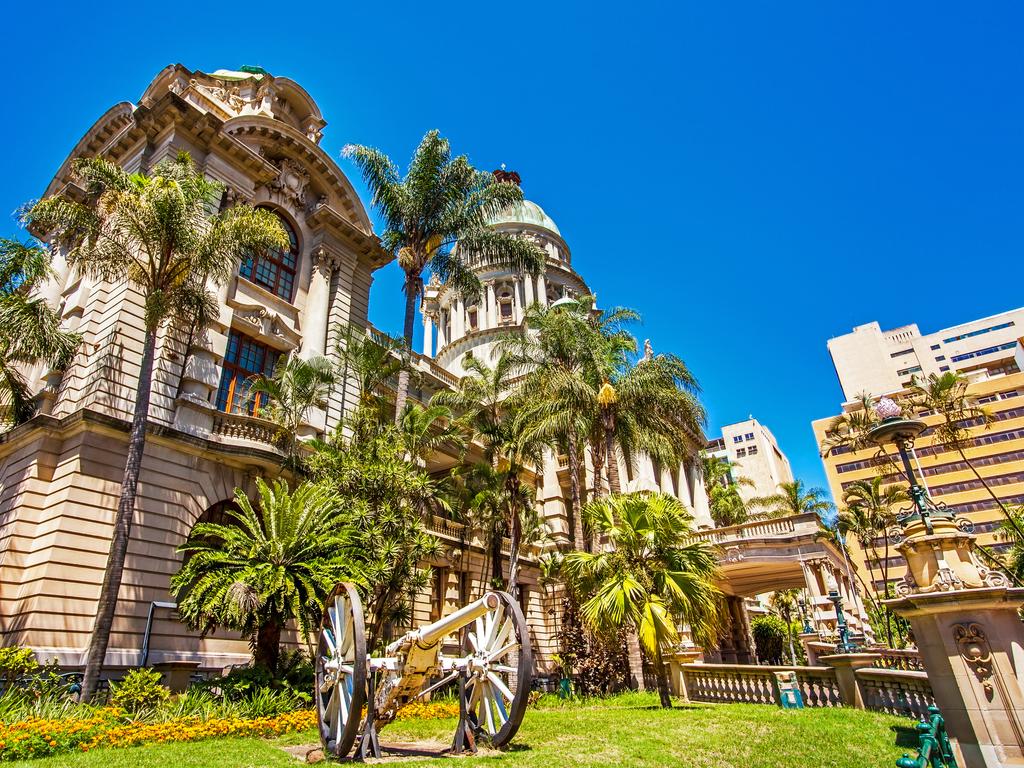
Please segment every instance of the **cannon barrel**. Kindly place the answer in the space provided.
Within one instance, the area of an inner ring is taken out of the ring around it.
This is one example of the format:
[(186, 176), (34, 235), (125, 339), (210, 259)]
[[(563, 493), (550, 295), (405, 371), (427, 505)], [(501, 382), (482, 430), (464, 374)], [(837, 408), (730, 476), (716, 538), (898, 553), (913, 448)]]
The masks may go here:
[(392, 655), (416, 642), (422, 647), (430, 647), (438, 642), (447, 635), (464, 627), (490, 611), (496, 609), (500, 603), (500, 598), (495, 592), (489, 592), (479, 599), (448, 615), (443, 617), (437, 621), (405, 634), (389, 645), (387, 649), (388, 655)]

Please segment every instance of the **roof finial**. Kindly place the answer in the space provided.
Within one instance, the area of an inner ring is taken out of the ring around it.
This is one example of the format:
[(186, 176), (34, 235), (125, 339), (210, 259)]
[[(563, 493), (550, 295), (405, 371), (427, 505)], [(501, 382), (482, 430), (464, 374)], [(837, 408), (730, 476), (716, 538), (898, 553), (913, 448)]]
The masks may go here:
[(505, 163), (502, 163), (500, 164), (500, 168), (503, 172), (506, 168), (506, 164)]
[(651, 344), (650, 339), (645, 339), (644, 344), (644, 352), (643, 361), (649, 361), (653, 359), (653, 349)]

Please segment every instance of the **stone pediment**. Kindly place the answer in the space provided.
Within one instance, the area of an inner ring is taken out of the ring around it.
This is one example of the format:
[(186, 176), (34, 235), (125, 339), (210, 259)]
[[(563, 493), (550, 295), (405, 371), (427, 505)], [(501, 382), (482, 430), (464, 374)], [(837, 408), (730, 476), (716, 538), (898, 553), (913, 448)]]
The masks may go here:
[(234, 309), (233, 318), (241, 322), (232, 325), (247, 334), (255, 337), (271, 346), (289, 351), (298, 347), (301, 341), (301, 335), (295, 326), (295, 321), (262, 304), (246, 303), (230, 297), (226, 303)]

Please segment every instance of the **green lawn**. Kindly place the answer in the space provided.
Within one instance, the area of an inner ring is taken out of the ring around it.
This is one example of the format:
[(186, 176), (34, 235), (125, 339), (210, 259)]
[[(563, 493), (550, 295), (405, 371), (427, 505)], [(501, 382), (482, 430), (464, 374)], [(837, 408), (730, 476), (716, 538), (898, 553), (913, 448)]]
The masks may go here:
[[(908, 747), (904, 747), (912, 721), (884, 715), (845, 709), (809, 709), (793, 712), (757, 705), (688, 705), (665, 711), (659, 709), (653, 696), (637, 694), (592, 704), (530, 710), (512, 748), (507, 752), (462, 760), (457, 764), (464, 767), (489, 765), (527, 768), (557, 766), (632, 766), (658, 768), (665, 766), (759, 768), (796, 767), (889, 768)], [(293, 734), (279, 740), (235, 739), (121, 749), (113, 749), (19, 763), (40, 768), (269, 768), (300, 765), (282, 746), (316, 742), (315, 732)], [(382, 742), (428, 739), (450, 742), (456, 721), (397, 722), (382, 731)], [(401, 763), (422, 766), (451, 765), (451, 759), (405, 759)]]

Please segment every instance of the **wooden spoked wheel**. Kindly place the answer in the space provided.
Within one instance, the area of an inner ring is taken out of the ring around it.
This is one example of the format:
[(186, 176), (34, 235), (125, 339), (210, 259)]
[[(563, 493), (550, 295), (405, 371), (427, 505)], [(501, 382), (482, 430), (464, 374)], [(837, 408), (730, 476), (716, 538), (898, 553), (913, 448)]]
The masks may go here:
[(508, 593), (499, 592), (500, 604), (464, 629), (463, 649), (467, 660), (465, 694), (465, 704), (470, 726), (476, 735), (486, 737), (494, 747), (502, 747), (512, 739), (521, 725), (528, 703), (533, 671), (532, 650), (526, 621), (518, 604)]
[(351, 751), (361, 725), (362, 712), (366, 699), (367, 668), (365, 626), (361, 602), (354, 586), (349, 583), (338, 583), (325, 603), (317, 649), (314, 697), (316, 701), (321, 742), (325, 753), (337, 757), (345, 757)]

